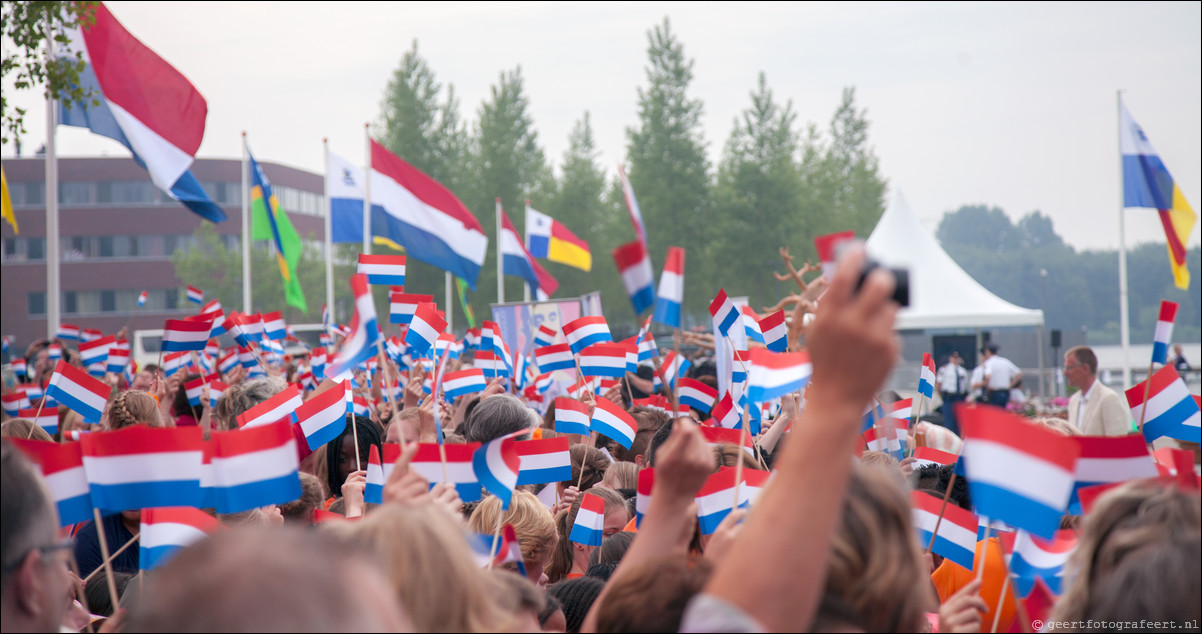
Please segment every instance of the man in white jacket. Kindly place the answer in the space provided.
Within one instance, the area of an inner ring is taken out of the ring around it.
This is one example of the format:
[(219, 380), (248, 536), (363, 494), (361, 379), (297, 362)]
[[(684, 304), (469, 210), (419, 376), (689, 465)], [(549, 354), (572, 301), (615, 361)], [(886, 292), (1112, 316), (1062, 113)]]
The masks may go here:
[(1067, 384), (1079, 390), (1070, 397), (1068, 408), (1068, 422), (1087, 436), (1120, 436), (1129, 434), (1131, 429), (1131, 417), (1124, 398), (1097, 380), (1097, 356), (1088, 346), (1076, 346), (1068, 350), (1065, 355), (1064, 375)]

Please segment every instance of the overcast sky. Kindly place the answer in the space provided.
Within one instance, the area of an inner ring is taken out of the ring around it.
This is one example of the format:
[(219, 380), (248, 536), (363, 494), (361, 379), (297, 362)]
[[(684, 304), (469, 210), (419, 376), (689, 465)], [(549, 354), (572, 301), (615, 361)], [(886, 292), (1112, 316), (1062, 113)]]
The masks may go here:
[[(1058, 232), (1077, 248), (1117, 247), (1120, 200), (1116, 89), (1149, 136), (1185, 196), (1197, 209), (1202, 178), (1202, 11), (1199, 3), (1039, 4), (997, 3), (814, 4), (808, 3), (643, 3), (155, 2), (108, 2), (108, 7), (129, 30), (188, 77), (207, 99), (209, 112), (201, 158), (237, 158), (240, 131), (246, 130), (257, 159), (321, 171), (321, 138), (328, 135), (332, 150), (353, 159), (363, 156), (363, 123), (378, 118), (381, 96), (391, 74), (414, 38), (440, 82), (454, 84), (464, 118), (471, 121), (501, 72), (520, 65), (540, 143), (551, 161), (561, 161), (569, 130), (589, 110), (604, 165), (611, 175), (626, 153), (626, 127), (637, 125), (637, 88), (645, 85), (647, 31), (666, 17), (696, 67), (690, 95), (704, 101), (704, 136), (714, 163), (761, 70), (779, 100), (792, 100), (800, 118), (825, 128), (846, 86), (854, 86), (871, 123), (869, 138), (891, 189), (899, 188), (925, 224), (933, 228), (944, 212), (972, 202), (1000, 206), (1015, 219), (1036, 208), (1051, 216)], [(125, 155), (124, 147), (83, 130), (61, 127), (57, 137), (60, 156)], [(1164, 238), (1154, 212), (1127, 211), (1128, 244)], [(30, 107), (24, 144), (26, 156), (45, 141), (44, 107), (39, 96), (17, 101)], [(1200, 242), (1197, 225), (1189, 244)]]

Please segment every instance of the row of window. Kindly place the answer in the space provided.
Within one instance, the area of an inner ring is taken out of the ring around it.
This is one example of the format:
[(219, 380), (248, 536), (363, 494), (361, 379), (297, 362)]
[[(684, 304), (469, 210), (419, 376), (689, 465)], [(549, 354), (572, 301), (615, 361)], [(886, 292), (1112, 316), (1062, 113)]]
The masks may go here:
[[(73, 181), (59, 183), (59, 204), (65, 206), (97, 206), (106, 205), (123, 206), (177, 204), (149, 181)], [(322, 217), (324, 213), (324, 195), (283, 186), (273, 186), (272, 190), (286, 212)], [(45, 185), (43, 181), (10, 183), (10, 195), (15, 208), (45, 206)], [(237, 183), (202, 181), (201, 185), (210, 198), (218, 205), (241, 206), (241, 185)]]
[[(107, 290), (65, 291), (61, 293), (60, 312), (65, 315), (86, 315), (112, 313), (128, 314), (136, 310), (155, 312), (185, 308), (180, 305), (182, 294), (178, 288), (147, 289), (147, 301), (143, 307), (137, 308), (137, 300), (141, 290)], [(29, 318), (46, 316), (46, 292), (30, 292), (28, 296), (28, 314)]]
[[(196, 247), (198, 241), (191, 234), (163, 235), (72, 236), (60, 237), (61, 261), (69, 262), (99, 259), (148, 259), (152, 258), (167, 259), (177, 252), (186, 252)], [(4, 238), (1, 244), (3, 249), (2, 257), (5, 262), (36, 262), (45, 260), (45, 237), (17, 237)], [(227, 250), (235, 252), (240, 250), (240, 237), (237, 233), (219, 236)], [(320, 241), (307, 241), (303, 243), (307, 249), (315, 249), (324, 255), (324, 243)], [(251, 245), (256, 248), (268, 248), (270, 241), (256, 241)]]

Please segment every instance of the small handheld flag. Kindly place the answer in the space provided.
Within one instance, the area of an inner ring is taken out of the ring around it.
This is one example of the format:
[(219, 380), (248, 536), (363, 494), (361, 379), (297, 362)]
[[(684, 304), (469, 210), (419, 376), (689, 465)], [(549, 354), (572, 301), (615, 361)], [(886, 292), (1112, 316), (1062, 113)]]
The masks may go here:
[(638, 425), (631, 415), (620, 406), (605, 398), (601, 398), (596, 401), (590, 425), (592, 429), (616, 441), (626, 449), (630, 449), (638, 429)]
[(517, 483), (521, 460), (516, 450), (514, 437), (528, 432), (524, 429), (505, 435), (486, 443), (474, 452), (472, 460), (473, 470), (479, 483), (501, 501), (503, 510), (508, 510), (514, 489)]
[(679, 328), (681, 324), (681, 307), (683, 300), (685, 249), (678, 247), (669, 247), (664, 267), (661, 276), (655, 303), (653, 317), (655, 321), (674, 328)]
[(1202, 413), (1197, 402), (1173, 366), (1167, 365), (1158, 370), (1148, 379), (1125, 391), (1134, 421), (1143, 421), (1143, 435), (1149, 442), (1164, 436), (1195, 443), (1202, 441)]
[(935, 366), (933, 358), (930, 353), (924, 353), (920, 373), (919, 384), (918, 389), (919, 393), (929, 399), (933, 398), (935, 378)]
[(572, 479), (572, 473), (569, 440), (565, 435), (557, 438), (516, 442), (515, 448), (520, 458), (520, 466), (517, 485), (563, 482)]
[(61, 360), (56, 365), (54, 372), (45, 391), (45, 396), (65, 405), (82, 416), (84, 421), (90, 423), (99, 423), (109, 395), (112, 391), (109, 386), (90, 376), (85, 372)]
[(653, 273), (651, 261), (644, 242), (636, 240), (622, 245), (613, 250), (612, 255), (626, 291), (632, 303), (636, 316), (652, 306), (654, 300)]
[(187, 297), (188, 301), (199, 305), (204, 303), (204, 294), (202, 290), (188, 284), (187, 289)]
[(148, 298), (148, 291), (142, 290), (137, 299), (137, 307), (141, 308), (144, 306)]
[(1178, 303), (1162, 300), (1156, 325), (1153, 342), (1152, 363), (1163, 365), (1167, 363), (1167, 356), (1176, 314), (1178, 309)]
[(555, 410), (555, 432), (561, 434), (575, 434), (588, 435), (592, 431), (588, 407), (583, 403), (573, 398), (559, 397), (554, 400)]
[(357, 273), (366, 276), (368, 285), (381, 285), (404, 286), (406, 271), (406, 255), (373, 255), (360, 253), (358, 257)]
[(613, 341), (607, 322), (603, 316), (586, 316), (574, 320), (564, 325), (562, 329), (573, 354), (578, 354), (587, 347), (597, 343)]
[(589, 546), (600, 546), (602, 542), (605, 519), (605, 503), (602, 497), (590, 492), (585, 492), (573, 524), (569, 537), (569, 541)]
[(139, 566), (141, 570), (149, 570), (162, 566), (180, 550), (202, 539), (207, 535), (217, 530), (219, 523), (217, 519), (197, 508), (189, 507), (160, 507), (143, 509), (141, 516), (141, 525), (139, 533)]
[(729, 331), (731, 326), (739, 322), (741, 313), (726, 294), (724, 289), (720, 289), (715, 297), (710, 304), (709, 309), (714, 325), (720, 332), (724, 336), (729, 336)]

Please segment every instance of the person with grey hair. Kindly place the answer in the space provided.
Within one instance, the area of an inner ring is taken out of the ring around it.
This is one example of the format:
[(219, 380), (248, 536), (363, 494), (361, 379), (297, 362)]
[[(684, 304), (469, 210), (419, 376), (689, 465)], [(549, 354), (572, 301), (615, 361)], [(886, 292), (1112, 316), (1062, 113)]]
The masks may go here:
[(65, 556), (70, 547), (70, 542), (60, 542), (57, 537), (58, 520), (56, 510), (41, 478), (17, 448), (6, 441), (0, 449), (0, 491), (3, 521), (0, 525), (0, 559), (4, 563), (0, 587), (0, 631), (58, 631), (69, 602), (68, 591), (70, 586)]
[(216, 430), (228, 430), (237, 429), (236, 418), (246, 411), (280, 393), (287, 387), (287, 383), (281, 377), (268, 377), (244, 382), (228, 389), (218, 401), (213, 413), (214, 424)]
[[(489, 397), (479, 402), (470, 415), (465, 426), (466, 441), (485, 443), (510, 433), (522, 430), (531, 431), (543, 423), (536, 412), (526, 407), (517, 397), (505, 393)], [(527, 433), (516, 437), (517, 440), (530, 440), (531, 434)]]

